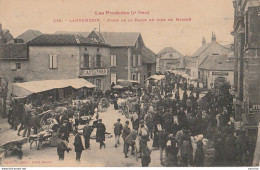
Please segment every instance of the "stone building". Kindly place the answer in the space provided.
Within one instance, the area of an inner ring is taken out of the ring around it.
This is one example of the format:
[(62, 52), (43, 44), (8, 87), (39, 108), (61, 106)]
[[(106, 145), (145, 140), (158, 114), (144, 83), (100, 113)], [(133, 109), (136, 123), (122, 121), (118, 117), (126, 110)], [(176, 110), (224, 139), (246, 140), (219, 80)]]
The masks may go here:
[(82, 36), (77, 35), (59, 34), (44, 34), (28, 42), (29, 50), (29, 72), (27, 76), (27, 81), (38, 80), (50, 80), (71, 79), (81, 77), (94, 84), (101, 90), (110, 90), (110, 50), (108, 44), (100, 43), (95, 40), (91, 40)]
[(138, 82), (143, 86), (144, 81), (150, 74), (152, 75), (156, 73), (156, 63), (155, 54), (149, 49), (145, 45), (141, 33), (135, 32), (99, 32), (95, 31), (89, 32), (65, 32), (59, 31), (55, 34), (63, 34), (63, 33), (75, 35), (81, 35), (90, 39), (94, 39), (98, 42), (107, 43), (110, 47), (110, 55), (111, 53), (110, 59), (111, 81), (110, 83), (114, 82), (116, 84), (118, 79), (122, 79), (133, 80)]
[(256, 0), (233, 0), (234, 12), (234, 23), (233, 27), (234, 29), (232, 33), (234, 37), (234, 45), (235, 67), (235, 86), (236, 98), (234, 102), (235, 108), (236, 119), (241, 120), (245, 123), (245, 127), (248, 131), (251, 136), (256, 137), (257, 130), (257, 126), (260, 120), (260, 58), (260, 1)]
[(208, 55), (224, 55), (229, 54), (229, 48), (227, 48), (221, 45), (216, 41), (216, 37), (214, 33), (212, 33), (211, 42), (207, 43), (206, 42), (205, 38), (202, 39), (202, 45), (191, 57), (190, 70), (190, 74), (192, 77), (196, 77), (200, 78), (199, 71), (199, 66)]

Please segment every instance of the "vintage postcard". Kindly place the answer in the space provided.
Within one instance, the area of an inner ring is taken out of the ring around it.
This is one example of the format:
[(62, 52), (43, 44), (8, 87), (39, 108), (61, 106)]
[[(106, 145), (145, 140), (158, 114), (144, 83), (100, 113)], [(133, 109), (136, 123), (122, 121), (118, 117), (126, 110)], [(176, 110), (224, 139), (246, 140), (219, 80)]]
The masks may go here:
[(126, 1), (114, 0), (0, 0), (0, 166), (5, 170), (11, 167), (251, 167), (258, 170), (260, 154), (260, 32), (260, 0), (130, 0)]

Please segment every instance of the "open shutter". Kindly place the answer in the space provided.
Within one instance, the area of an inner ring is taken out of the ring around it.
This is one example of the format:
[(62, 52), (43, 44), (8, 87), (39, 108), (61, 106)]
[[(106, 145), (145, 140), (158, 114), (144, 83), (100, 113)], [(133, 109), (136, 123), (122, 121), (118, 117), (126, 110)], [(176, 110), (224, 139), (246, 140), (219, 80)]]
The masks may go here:
[(118, 56), (114, 55), (114, 60), (113, 58), (114, 62), (114, 66), (117, 66), (117, 57)]
[(58, 68), (58, 62), (57, 55), (53, 55), (53, 68)]
[(100, 84), (101, 88), (101, 90), (104, 90), (104, 81), (103, 83), (102, 79), (100, 79), (101, 86)]
[(114, 61), (114, 55), (110, 55), (110, 66), (115, 66), (113, 65)]
[(93, 60), (94, 58), (94, 67), (97, 67), (96, 56), (95, 54)]
[(138, 83), (142, 82), (141, 81), (141, 73), (138, 73)]
[(85, 60), (84, 62), (84, 56), (81, 56), (80, 59), (80, 68), (84, 68), (84, 64)]
[(92, 64), (93, 66), (92, 61), (92, 57), (93, 56), (89, 55), (89, 68), (92, 68)]
[(103, 58), (101, 54), (100, 56), (100, 66), (102, 69), (103, 65)]
[(49, 55), (49, 68), (53, 68), (53, 56), (51, 55)]
[(16, 70), (16, 64), (12, 62), (11, 65), (11, 70)]

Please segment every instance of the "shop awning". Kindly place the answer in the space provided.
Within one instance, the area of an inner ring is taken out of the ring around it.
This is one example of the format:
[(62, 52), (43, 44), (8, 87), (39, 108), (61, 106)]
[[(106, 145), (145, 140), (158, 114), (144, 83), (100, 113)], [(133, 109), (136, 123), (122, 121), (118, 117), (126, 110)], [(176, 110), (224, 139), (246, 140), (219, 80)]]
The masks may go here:
[(150, 76), (147, 80), (160, 80), (165, 78), (165, 75), (154, 75)]
[(21, 97), (25, 97), (32, 94), (46, 91), (54, 89), (60, 89), (68, 87), (73, 87), (71, 88), (78, 89), (84, 87), (90, 88), (94, 88), (97, 87), (93, 84), (85, 80), (85, 79), (80, 78), (78, 79), (74, 79), (56, 80), (50, 80), (34, 81), (19, 83), (13, 83), (13, 92), (14, 96)]

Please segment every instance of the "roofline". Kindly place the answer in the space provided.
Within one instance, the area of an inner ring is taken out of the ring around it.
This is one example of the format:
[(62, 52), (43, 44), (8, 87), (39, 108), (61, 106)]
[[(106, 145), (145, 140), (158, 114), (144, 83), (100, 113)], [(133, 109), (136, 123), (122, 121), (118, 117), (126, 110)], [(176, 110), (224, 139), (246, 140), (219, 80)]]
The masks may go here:
[(84, 45), (91, 46), (106, 47), (110, 47), (110, 45), (104, 44), (92, 44), (84, 43), (76, 44), (72, 43), (58, 44), (52, 44), (48, 43), (38, 44), (32, 44), (28, 43), (29, 48), (31, 46), (86, 46)]
[(201, 69), (206, 70), (219, 71), (235, 71), (233, 70), (220, 70), (210, 69), (202, 68), (198, 68)]
[(29, 56), (28, 58), (0, 58), (0, 60), (29, 60)]

